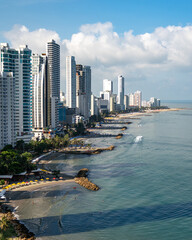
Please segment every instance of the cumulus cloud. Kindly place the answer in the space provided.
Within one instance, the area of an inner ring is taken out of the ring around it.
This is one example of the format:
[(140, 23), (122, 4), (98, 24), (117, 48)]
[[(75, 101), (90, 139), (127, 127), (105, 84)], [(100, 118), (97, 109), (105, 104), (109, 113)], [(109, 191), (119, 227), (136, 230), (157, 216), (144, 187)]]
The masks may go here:
[[(171, 88), (175, 88), (175, 92), (173, 95), (182, 97), (184, 91), (181, 85), (185, 85), (185, 91), (192, 92), (192, 87), (189, 78), (191, 78), (192, 54), (192, 26), (187, 26), (183, 27), (177, 26), (158, 27), (151, 33), (147, 33), (138, 35), (134, 35), (132, 30), (119, 34), (113, 30), (113, 26), (111, 22), (102, 23), (88, 24), (81, 26), (79, 32), (73, 34), (70, 39), (66, 39), (60, 40), (58, 33), (45, 29), (38, 29), (34, 31), (29, 31), (28, 27), (15, 25), (12, 30), (4, 34), (14, 48), (21, 44), (28, 44), (31, 49), (35, 52), (42, 52), (46, 45), (47, 41), (54, 39), (61, 44), (61, 75), (62, 73), (61, 85), (64, 90), (65, 82), (65, 56), (70, 55), (75, 56), (77, 63), (92, 66), (93, 91), (97, 93), (102, 89), (102, 80), (106, 78), (117, 81), (117, 76), (122, 73), (125, 77), (127, 90), (125, 92), (140, 89), (148, 96), (153, 93), (161, 95), (156, 97), (167, 98)], [(186, 84), (181, 83), (181, 76)]]
[(28, 45), (30, 49), (32, 49), (33, 52), (37, 52), (40, 53), (45, 52), (46, 48), (46, 43), (51, 40), (54, 39), (58, 42), (60, 42), (60, 38), (58, 34), (54, 31), (49, 30), (42, 28), (33, 31), (29, 31), (29, 30), (26, 26), (22, 25), (14, 25), (12, 29), (9, 31), (4, 33), (5, 38), (8, 40), (13, 48), (18, 48), (20, 44), (21, 45)]

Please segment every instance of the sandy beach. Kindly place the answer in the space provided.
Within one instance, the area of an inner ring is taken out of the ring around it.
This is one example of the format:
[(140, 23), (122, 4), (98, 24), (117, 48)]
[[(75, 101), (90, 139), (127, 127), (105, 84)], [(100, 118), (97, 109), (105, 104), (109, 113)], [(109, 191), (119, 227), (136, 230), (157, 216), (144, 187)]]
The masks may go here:
[(127, 113), (118, 114), (118, 116), (113, 118), (113, 120), (126, 119), (127, 117), (127, 119), (140, 117), (141, 116), (145, 116), (155, 113), (165, 112), (174, 111), (178, 111), (183, 109), (179, 108), (171, 108), (169, 109), (159, 109), (151, 110), (147, 110), (143, 112), (139, 112)]

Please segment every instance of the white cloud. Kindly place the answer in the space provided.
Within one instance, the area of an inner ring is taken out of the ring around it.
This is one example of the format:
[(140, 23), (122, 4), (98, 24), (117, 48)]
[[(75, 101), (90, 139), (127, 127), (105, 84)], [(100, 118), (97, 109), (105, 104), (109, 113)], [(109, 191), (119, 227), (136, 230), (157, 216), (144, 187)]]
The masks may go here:
[[(192, 26), (184, 26), (186, 27), (174, 26), (160, 27), (155, 29), (153, 33), (147, 33), (140, 35), (134, 35), (132, 30), (120, 35), (114, 31), (112, 23), (108, 22), (105, 23), (88, 24), (81, 26), (79, 32), (72, 35), (70, 39), (65, 39), (61, 41), (59, 36), (56, 32), (44, 29), (38, 29), (34, 31), (30, 31), (24, 26), (14, 26), (13, 29), (5, 33), (5, 36), (9, 41), (13, 47), (17, 47), (21, 44), (28, 44), (31, 49), (35, 52), (42, 52), (45, 48), (47, 41), (54, 39), (61, 44), (61, 72), (62, 76), (61, 83), (62, 88), (64, 88), (65, 70), (65, 55), (71, 55), (75, 56), (77, 63), (81, 63), (92, 67), (93, 91), (97, 93), (102, 89), (102, 79), (107, 78), (112, 80), (116, 80), (119, 73), (125, 76), (127, 89), (126, 92), (141, 89), (147, 97), (154, 95), (163, 98), (169, 98), (170, 87), (172, 88), (176, 98), (185, 98), (187, 94), (191, 94), (192, 88), (192, 83), (188, 80), (192, 78), (191, 68), (192, 64)], [(185, 85), (186, 94), (183, 95), (184, 89), (183, 85)]]
[(31, 50), (32, 48), (33, 52), (37, 52), (40, 53), (45, 52), (46, 48), (46, 43), (51, 40), (54, 39), (58, 42), (60, 42), (60, 38), (58, 34), (55, 31), (47, 30), (43, 28), (38, 29), (33, 31), (29, 31), (29, 30), (26, 26), (22, 25), (14, 25), (12, 29), (9, 31), (4, 33), (5, 38), (8, 40), (13, 48), (18, 48), (20, 44), (21, 45), (28, 45)]

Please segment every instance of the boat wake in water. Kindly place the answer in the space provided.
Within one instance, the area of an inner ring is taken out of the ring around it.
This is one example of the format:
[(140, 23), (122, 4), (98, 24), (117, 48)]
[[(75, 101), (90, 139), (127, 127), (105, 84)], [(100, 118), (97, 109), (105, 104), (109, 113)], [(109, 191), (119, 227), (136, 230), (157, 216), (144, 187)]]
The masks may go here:
[(142, 142), (143, 138), (143, 136), (137, 136), (134, 141), (134, 143), (138, 143)]

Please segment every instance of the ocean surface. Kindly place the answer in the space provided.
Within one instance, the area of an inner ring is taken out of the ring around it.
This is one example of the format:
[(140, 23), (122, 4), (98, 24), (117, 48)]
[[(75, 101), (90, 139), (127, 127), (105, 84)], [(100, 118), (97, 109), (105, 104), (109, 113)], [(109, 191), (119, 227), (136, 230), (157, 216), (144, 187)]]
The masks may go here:
[[(15, 202), (19, 206), (16, 211), (20, 218), (36, 235), (37, 239), (50, 240), (169, 240), (192, 240), (192, 102), (169, 102), (164, 104), (173, 107), (185, 107), (184, 111), (164, 112), (143, 116), (139, 119), (133, 120), (133, 124), (129, 125), (122, 139), (118, 140), (111, 138), (100, 138), (92, 140), (97, 145), (103, 146), (116, 145), (115, 150), (91, 156), (69, 156), (63, 155), (49, 163), (51, 167), (73, 175), (81, 168), (86, 167), (90, 170), (89, 179), (102, 189), (96, 192), (89, 191), (74, 183), (67, 183), (60, 186), (45, 187), (31, 193), (30, 197), (26, 198), (24, 193), (20, 195), (21, 201)], [(119, 130), (113, 130), (113, 133), (119, 133)], [(110, 129), (102, 132), (110, 133)]]

